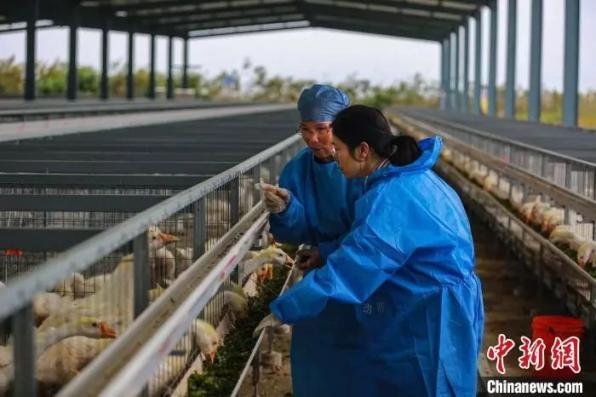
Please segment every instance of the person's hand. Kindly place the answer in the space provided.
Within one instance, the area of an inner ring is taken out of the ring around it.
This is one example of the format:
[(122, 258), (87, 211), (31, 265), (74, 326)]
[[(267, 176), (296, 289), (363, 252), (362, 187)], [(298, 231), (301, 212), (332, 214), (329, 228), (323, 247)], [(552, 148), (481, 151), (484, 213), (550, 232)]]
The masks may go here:
[(265, 183), (261, 183), (261, 188), (263, 192), (264, 199), (264, 203), (266, 208), (270, 213), (277, 214), (283, 212), (287, 208), (290, 198), (290, 194), (287, 189), (281, 188)]
[(283, 324), (279, 319), (277, 319), (273, 313), (271, 313), (262, 319), (253, 332), (253, 337), (258, 337), (261, 331), (262, 330), (266, 328), (271, 327), (275, 328)]
[(319, 249), (317, 248), (308, 248), (297, 251), (296, 256), (301, 259), (296, 261), (296, 265), (299, 269), (303, 271), (307, 271), (312, 269), (321, 267), (323, 264)]

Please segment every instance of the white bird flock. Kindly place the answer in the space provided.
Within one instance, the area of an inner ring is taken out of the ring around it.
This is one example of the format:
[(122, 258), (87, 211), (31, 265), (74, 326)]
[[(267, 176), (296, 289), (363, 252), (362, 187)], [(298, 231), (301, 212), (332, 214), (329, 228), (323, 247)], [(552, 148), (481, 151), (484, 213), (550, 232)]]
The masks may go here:
[[(46, 292), (37, 295), (33, 302), (36, 331), (37, 372), (36, 377), (41, 392), (53, 394), (71, 380), (94, 358), (107, 348), (114, 338), (128, 327), (133, 319), (133, 282), (134, 260), (133, 255), (126, 255), (115, 267), (113, 272), (86, 278), (81, 273), (74, 273)], [(157, 225), (148, 228), (150, 278), (152, 288), (149, 292), (150, 301), (157, 299), (176, 277), (192, 264), (193, 250), (187, 247), (176, 247), (172, 244), (180, 240), (177, 236), (163, 232)], [(193, 349), (198, 349), (203, 358), (212, 361), (223, 340), (211, 323), (198, 319), (193, 322), (188, 338), (183, 338), (175, 349), (175, 353), (167, 357), (160, 367), (159, 375), (149, 388), (150, 395), (160, 395), (186, 366)], [(246, 318), (248, 311), (248, 301), (240, 286), (229, 285), (220, 292), (222, 299), (215, 297), (204, 307), (203, 318), (219, 321), (224, 310), (230, 313), (233, 319)], [(249, 252), (241, 265), (244, 273), (256, 273), (257, 282), (263, 282), (272, 276), (272, 266), (290, 266), (292, 261), (285, 252), (274, 245), (257, 252)], [(13, 378), (12, 347), (10, 337), (8, 343), (0, 346), (0, 397), (9, 395)], [(191, 340), (193, 346), (185, 346), (184, 340)]]
[(565, 223), (565, 209), (555, 206), (548, 202), (543, 202), (541, 196), (537, 196), (531, 200), (522, 203), (522, 193), (513, 189), (511, 191), (501, 188), (497, 174), (482, 166), (466, 157), (454, 154), (450, 149), (445, 148), (440, 156), (444, 161), (451, 164), (477, 184), (500, 200), (512, 206), (517, 212), (522, 220), (549, 239), (549, 241), (565, 251), (569, 255), (575, 258), (578, 265), (596, 277), (596, 241), (583, 239), (576, 234), (573, 226)]

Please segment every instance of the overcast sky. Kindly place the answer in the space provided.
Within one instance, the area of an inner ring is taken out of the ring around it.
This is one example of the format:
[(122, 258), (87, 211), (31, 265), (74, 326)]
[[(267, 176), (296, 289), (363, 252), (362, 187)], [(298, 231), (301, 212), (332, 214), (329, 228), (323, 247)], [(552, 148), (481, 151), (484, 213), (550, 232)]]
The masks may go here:
[[(195, 39), (191, 41), (190, 63), (200, 71), (212, 76), (223, 70), (241, 69), (245, 59), (250, 59), (253, 65), (264, 65), (271, 74), (336, 83), (353, 74), (383, 85), (410, 78), (419, 71), (426, 79), (438, 80), (440, 48), (437, 43), (315, 28), (278, 32)], [(563, 40), (564, 0), (544, 0), (543, 87), (561, 89), (563, 78)], [(580, 90), (596, 89), (596, 19), (596, 0), (581, 0), (580, 43)], [(527, 88), (528, 74), (530, 15), (531, 0), (518, 0), (517, 86)], [(41, 61), (67, 60), (67, 28), (52, 28), (38, 31), (37, 56)], [(99, 67), (99, 44), (100, 36), (99, 31), (80, 29), (78, 64)], [(18, 62), (24, 62), (25, 42), (24, 32), (0, 34), (0, 59), (15, 55)], [(499, 46), (498, 80), (501, 85), (505, 79), (506, 24), (507, 0), (499, 0)], [(122, 33), (110, 33), (110, 62), (126, 60), (126, 35)], [(135, 68), (148, 67), (148, 35), (137, 35), (135, 42)], [(157, 69), (165, 72), (167, 51), (165, 38), (158, 38)], [(484, 29), (483, 56), (487, 61), (488, 11), (483, 16)], [(182, 59), (182, 42), (175, 40), (175, 65), (180, 66)], [(484, 61), (483, 82), (487, 80), (488, 63)], [(473, 35), (470, 49), (475, 45)], [(471, 52), (470, 63), (475, 61)]]

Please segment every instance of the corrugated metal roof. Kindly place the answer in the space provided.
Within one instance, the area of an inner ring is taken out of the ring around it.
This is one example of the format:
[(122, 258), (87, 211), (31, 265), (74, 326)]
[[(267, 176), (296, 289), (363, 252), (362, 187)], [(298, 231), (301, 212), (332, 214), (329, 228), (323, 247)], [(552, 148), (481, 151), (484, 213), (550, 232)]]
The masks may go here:
[[(80, 27), (101, 28), (107, 25), (113, 30), (160, 34), (177, 37), (198, 37), (260, 31), (280, 30), (307, 27), (320, 27), (436, 41), (440, 40), (464, 22), (466, 17), (475, 14), (481, 6), (488, 4), (489, 0), (373, 0), (367, 1), (345, 0), (236, 0), (229, 1), (215, 0), (199, 1), (195, 0), (47, 0), (39, 2), (38, 20), (52, 20), (55, 25), (69, 25), (76, 16)], [(25, 22), (31, 7), (24, 7), (21, 0), (4, 0), (0, 5), (0, 23)]]

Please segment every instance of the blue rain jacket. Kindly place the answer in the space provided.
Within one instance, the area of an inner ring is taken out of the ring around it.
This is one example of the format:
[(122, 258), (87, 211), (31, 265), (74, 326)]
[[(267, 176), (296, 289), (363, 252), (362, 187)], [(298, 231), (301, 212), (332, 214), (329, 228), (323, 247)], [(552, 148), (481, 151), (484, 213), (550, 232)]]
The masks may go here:
[[(363, 193), (363, 179), (348, 180), (342, 173), (336, 162), (320, 163), (316, 161), (310, 149), (305, 148), (288, 163), (282, 172), (279, 185), (291, 191), (291, 198), (287, 209), (280, 214), (271, 214), (270, 219), (271, 232), (279, 241), (297, 244), (304, 243), (318, 246), (324, 261), (328, 253), (337, 249), (341, 240), (349, 231), (354, 218), (354, 203)], [(328, 367), (335, 364), (331, 359), (332, 338), (337, 323), (341, 323), (345, 317), (352, 315), (351, 305), (336, 303), (328, 305), (320, 314), (293, 326), (291, 348), (291, 364), (294, 393), (297, 396), (317, 396), (317, 385), (326, 383)]]
[(323, 383), (309, 386), (308, 394), (295, 392), (297, 397), (347, 396), (361, 397), (412, 396), (476, 396), (477, 358), (481, 344), (484, 317), (480, 282), (474, 272), (474, 253), (470, 227), (462, 204), (455, 192), (430, 169), (440, 155), (441, 138), (430, 138), (420, 142), (423, 155), (412, 164), (403, 167), (389, 166), (370, 175), (366, 184), (366, 192), (356, 203), (354, 224), (338, 250), (330, 254), (324, 266), (311, 272), (270, 305), (272, 312), (284, 322), (297, 325), (324, 312), (327, 307), (339, 304), (348, 305), (351, 311), (333, 325), (328, 361)]

